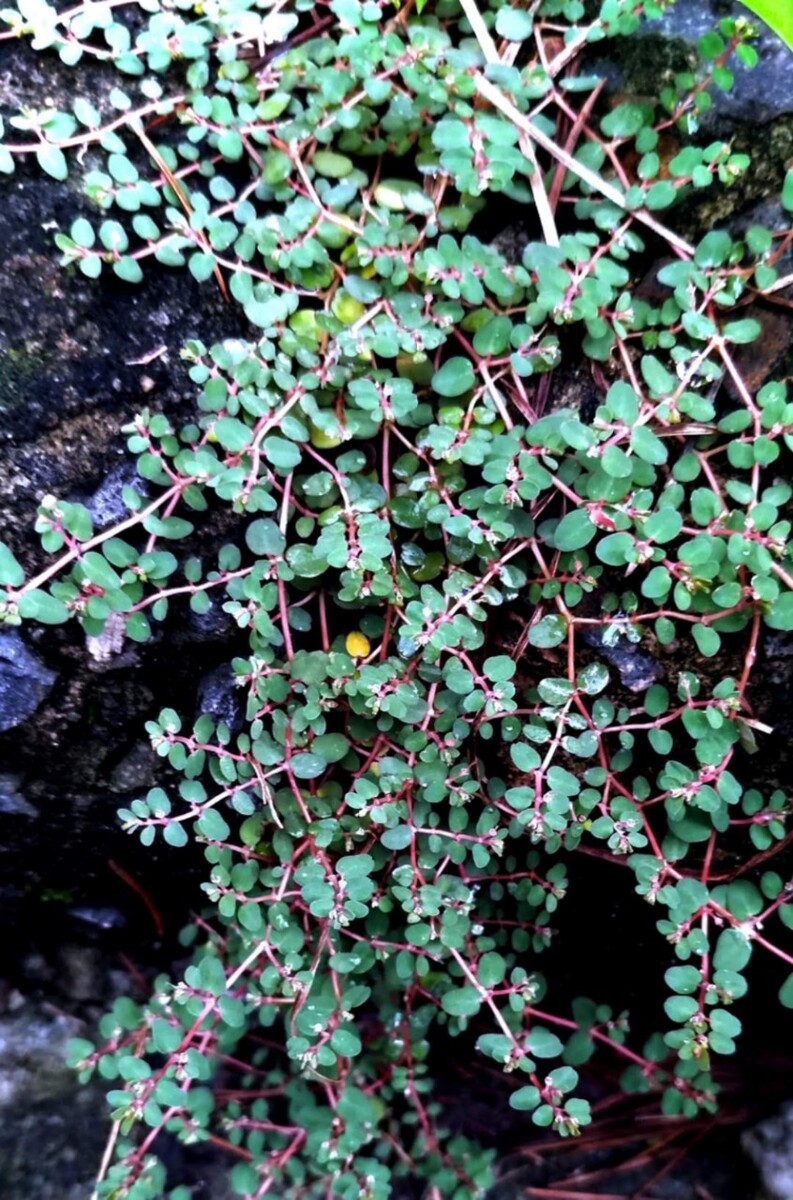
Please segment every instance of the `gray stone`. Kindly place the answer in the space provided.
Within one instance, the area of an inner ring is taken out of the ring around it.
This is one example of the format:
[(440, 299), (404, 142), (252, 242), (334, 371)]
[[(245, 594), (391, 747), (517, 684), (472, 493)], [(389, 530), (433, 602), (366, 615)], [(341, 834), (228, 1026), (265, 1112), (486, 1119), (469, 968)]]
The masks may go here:
[(602, 629), (588, 629), (584, 634), (584, 640), (611, 666), (616, 669), (623, 685), (632, 692), (642, 692), (665, 675), (663, 665), (637, 647), (636, 643), (624, 637), (604, 638)]
[(31, 817), (39, 816), (38, 810), (26, 800), (19, 790), (20, 780), (16, 775), (0, 774), (0, 814)]
[(33, 950), (25, 955), (22, 959), (20, 965), (23, 976), (27, 985), (34, 984), (51, 984), (55, 975), (55, 968), (40, 951)]
[(106, 1110), (101, 1087), (75, 1088), (74, 1074), (66, 1065), (66, 1047), (71, 1038), (85, 1034), (83, 1023), (72, 1017), (40, 1011), (27, 1002), (15, 1013), (0, 1020), (0, 1200), (21, 1200), (22, 1196), (44, 1200), (89, 1200), (107, 1132)]
[(77, 1002), (97, 1000), (103, 996), (103, 984), (104, 980), (101, 953), (97, 947), (68, 942), (60, 948), (58, 955), (59, 976), (58, 981), (60, 988), (69, 999)]
[(211, 716), (217, 721), (222, 721), (234, 730), (240, 726), (241, 714), (240, 693), (235, 682), (235, 677), (230, 665), (224, 664), (205, 675), (200, 682), (198, 690), (197, 711)]
[(70, 1039), (80, 1034), (82, 1026), (77, 1019), (63, 1015), (49, 1015), (28, 1009), (0, 1021), (0, 1109), (18, 1105), (33, 1103), (44, 1098), (72, 1091), (74, 1086), (73, 1074), (65, 1065), (66, 1047)]
[[(76, 1086), (74, 1072), (66, 1066), (67, 1044), (74, 1036), (99, 1041), (95, 1030), (74, 1017), (56, 1014), (23, 999), (16, 1012), (0, 1017), (0, 1200), (90, 1200), (110, 1128), (104, 1087), (100, 1079), (82, 1087)], [(184, 1182), (194, 1200), (232, 1200), (233, 1194), (228, 1181), (228, 1170), (234, 1161), (207, 1146), (182, 1147), (167, 1137), (156, 1145), (168, 1169), (170, 1187)]]
[(184, 633), (178, 634), (179, 640), (193, 642), (211, 642), (216, 643), (222, 640), (227, 640), (238, 629), (232, 617), (222, 609), (220, 600), (216, 599), (205, 613), (197, 613), (190, 610), (186, 613)]
[[(760, 226), (768, 230), (783, 233), (789, 228), (790, 222), (787, 212), (783, 208), (780, 200), (773, 198), (766, 198), (757, 201), (731, 219), (728, 226), (730, 232), (741, 238), (751, 226)], [(793, 247), (787, 246), (775, 260), (774, 265), (780, 276), (787, 275), (793, 271)], [(776, 246), (775, 253), (780, 248)], [(793, 60), (793, 51), (790, 56)]]
[[(793, 112), (793, 55), (785, 44), (749, 11), (745, 16), (758, 26), (759, 36), (755, 44), (760, 60), (756, 68), (750, 69), (731, 63), (735, 82), (729, 93), (715, 88), (710, 89), (713, 105), (705, 125), (715, 116), (731, 116), (764, 123), (784, 114)], [(697, 3), (679, 3), (672, 6), (659, 21), (646, 22), (646, 31), (672, 38), (680, 38), (695, 44), (702, 35), (717, 29), (720, 18), (737, 15), (732, 0), (726, 6), (718, 0), (701, 0)]]
[[(717, 32), (721, 18), (738, 16), (735, 0), (678, 0), (658, 19), (646, 19), (641, 22), (636, 36), (618, 42), (594, 43), (588, 66), (592, 71), (606, 81), (608, 89), (626, 99), (636, 95), (650, 100), (657, 96), (659, 89), (670, 84), (675, 73), (697, 69), (697, 41), (706, 33)], [(760, 59), (756, 67), (747, 68), (733, 55), (727, 65), (733, 74), (733, 84), (727, 92), (714, 85), (707, 87), (712, 106), (697, 117), (702, 131), (718, 137), (729, 137), (735, 133), (735, 125), (744, 126), (751, 132), (793, 115), (793, 55), (785, 44), (747, 9), (740, 13), (757, 26), (760, 36), (752, 43)]]
[(119, 909), (109, 905), (75, 905), (69, 907), (69, 914), (82, 923), (103, 930), (108, 930), (122, 928), (126, 925), (126, 917)]
[(58, 673), (47, 668), (29, 648), (16, 630), (0, 632), (0, 731), (8, 730), (22, 723), (37, 709), (51, 688)]
[(787, 1102), (778, 1114), (762, 1122), (742, 1135), (742, 1146), (757, 1168), (769, 1200), (789, 1200), (793, 1193), (793, 1102)]
[(132, 460), (126, 460), (109, 472), (92, 496), (87, 499), (86, 505), (91, 515), (95, 528), (100, 530), (123, 520), (129, 515), (129, 510), (123, 500), (123, 490), (129, 487), (134, 488), (139, 495), (144, 496), (143, 483)]
[(154, 766), (155, 762), (154, 753), (148, 742), (137, 742), (113, 769), (110, 776), (110, 786), (113, 792), (124, 794), (143, 790), (153, 785), (155, 778)]

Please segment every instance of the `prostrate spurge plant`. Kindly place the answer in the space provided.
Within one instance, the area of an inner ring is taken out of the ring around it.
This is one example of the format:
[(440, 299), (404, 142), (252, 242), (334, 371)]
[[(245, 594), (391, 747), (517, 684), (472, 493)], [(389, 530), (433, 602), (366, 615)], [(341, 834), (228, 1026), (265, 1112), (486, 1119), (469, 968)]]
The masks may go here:
[[(199, 401), (188, 425), (144, 410), (127, 429), (147, 498), (128, 491), (129, 520), (97, 533), (84, 506), (48, 497), (35, 525), (54, 561), (33, 579), (0, 547), (3, 620), (79, 621), (90, 636), (123, 619), (127, 639), (144, 642), (172, 605), (223, 606), (249, 639), (233, 666), (246, 714), (240, 733), (203, 715), (191, 728), (169, 709), (148, 725), (154, 749), (185, 777), (174, 796), (156, 787), (120, 815), (144, 843), (205, 844), (209, 911), (186, 932), (194, 957), (182, 980), (159, 979), (146, 1005), (120, 1001), (102, 1023), (103, 1045), (75, 1044), (74, 1065), (111, 1081), (113, 1132), (96, 1194), (141, 1200), (166, 1194), (156, 1146), (161, 1132), (227, 1147), (235, 1194), (386, 1198), (393, 1175), (418, 1174), (442, 1198), (475, 1196), (489, 1183), (492, 1153), (445, 1134), (426, 1061), (435, 1030), (475, 1033), (479, 1053), (511, 1074), (511, 1106), (568, 1136), (591, 1120), (577, 1071), (598, 1048), (622, 1058), (626, 1091), (655, 1093), (668, 1116), (715, 1108), (711, 1056), (733, 1053), (751, 955), (771, 953), (792, 968), (790, 878), (762, 868), (785, 842), (789, 799), (754, 788), (749, 753), (765, 734), (747, 699), (763, 630), (793, 630), (789, 471), (793, 412), (783, 382), (744, 383), (736, 355), (761, 332), (746, 303), (784, 288), (774, 264), (793, 240), (790, 230), (710, 231), (695, 247), (659, 221), (689, 195), (728, 186), (750, 168), (747, 157), (696, 135), (710, 92), (756, 61), (748, 23), (729, 19), (699, 42), (700, 70), (672, 78), (658, 101), (624, 98), (609, 109), (581, 54), (600, 38), (629, 36), (664, 4), (606, 0), (591, 21), (579, 0), (475, 8), (474, 0), (265, 4), (244, 0), (82, 2), (63, 12), (34, 0), (2, 13), (9, 31), (71, 64), (95, 59), (120, 73), (103, 112), (82, 97), (10, 119), (0, 168), (32, 153), (56, 181), (83, 170), (88, 212), (55, 238), (66, 264), (92, 278), (109, 271), (134, 285), (148, 268), (184, 267), (239, 310), (239, 338), (185, 347)], [(657, 907), (669, 1026), (638, 1049), (628, 1046), (627, 1018), (583, 998), (561, 1016), (537, 967), (580, 852), (633, 871), (637, 893)], [(516, 262), (470, 231), (502, 196), (522, 204), (533, 238)], [(173, 553), (205, 516), (225, 504), (237, 517), (236, 533), (211, 562)], [(590, 359), (592, 412), (559, 405), (560, 349)], [(653, 290), (636, 288), (649, 263), (672, 250)], [(793, 210), (793, 173), (787, 174), (782, 205)], [(724, 869), (723, 848), (738, 852), (739, 866)], [(793, 974), (779, 997), (793, 1007)]]

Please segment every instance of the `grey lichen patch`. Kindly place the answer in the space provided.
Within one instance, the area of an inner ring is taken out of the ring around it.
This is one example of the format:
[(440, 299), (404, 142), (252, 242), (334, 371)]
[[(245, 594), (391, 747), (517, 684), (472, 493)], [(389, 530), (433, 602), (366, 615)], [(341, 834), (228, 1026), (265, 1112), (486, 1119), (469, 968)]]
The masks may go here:
[(106, 664), (110, 662), (122, 652), (125, 638), (125, 622), (123, 614), (114, 612), (110, 614), (100, 635), (87, 637), (86, 642), (88, 654), (97, 664)]

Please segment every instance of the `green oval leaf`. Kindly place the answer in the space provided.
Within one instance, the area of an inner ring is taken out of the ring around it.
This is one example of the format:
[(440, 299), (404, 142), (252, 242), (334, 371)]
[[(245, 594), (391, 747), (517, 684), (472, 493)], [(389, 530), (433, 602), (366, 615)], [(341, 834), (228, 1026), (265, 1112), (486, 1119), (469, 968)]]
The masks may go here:
[(36, 152), (36, 158), (39, 165), (49, 176), (58, 181), (65, 181), (68, 175), (68, 165), (63, 151), (56, 146), (49, 144), (43, 144)]
[(6, 585), (13, 588), (20, 587), (24, 582), (25, 574), (23, 569), (11, 551), (4, 545), (0, 543), (0, 585)]
[(553, 536), (553, 543), (558, 550), (570, 552), (583, 548), (591, 542), (597, 531), (587, 512), (582, 509), (576, 509), (563, 517), (555, 528)]
[(473, 986), (468, 985), (448, 992), (442, 998), (442, 1006), (445, 1012), (456, 1017), (470, 1017), (476, 1015), (481, 1005), (481, 998), (478, 992)]
[(70, 615), (65, 605), (45, 591), (38, 589), (33, 589), (20, 596), (18, 605), (19, 613), (23, 618), (35, 620), (45, 624), (61, 624), (68, 620)]
[(475, 380), (472, 364), (469, 359), (462, 357), (452, 357), (433, 375), (432, 382), (433, 389), (438, 395), (448, 398), (456, 397), (462, 395), (473, 388)]

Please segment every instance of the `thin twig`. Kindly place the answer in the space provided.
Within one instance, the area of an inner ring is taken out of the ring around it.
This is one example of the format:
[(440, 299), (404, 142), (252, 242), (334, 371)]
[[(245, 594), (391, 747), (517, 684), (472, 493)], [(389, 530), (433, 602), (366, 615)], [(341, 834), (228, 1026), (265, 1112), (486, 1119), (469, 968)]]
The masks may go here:
[[(528, 138), (521, 141), (521, 148), (532, 166), (529, 180), (546, 244), (559, 246), (559, 238), (552, 209), (549, 202), (541, 170), (537, 161), (532, 140)], [(501, 58), (474, 0), (460, 0), (461, 5), (472, 28), (487, 63), (501, 63)]]
[(480, 363), (479, 368), (481, 374), (485, 382), (488, 393), (492, 399), (502, 419), (507, 430), (513, 429), (513, 423), (507, 409), (503, 399), (490, 374), (487, 367), (484, 363)]
[(115, 1147), (121, 1128), (121, 1120), (116, 1120), (112, 1124), (109, 1136), (105, 1146), (104, 1151), (98, 1172), (94, 1189), (91, 1195), (91, 1200), (98, 1200), (99, 1194), (99, 1187), (108, 1171), (113, 1155)]
[[(189, 221), (193, 215), (193, 209), (188, 195), (156, 147), (140, 125), (130, 122), (130, 127), (136, 135), (144, 148), (160, 171), (180, 203)], [(213, 267), (213, 274), (217, 282), (224, 300), (230, 304), (230, 296), (220, 267), (215, 259)], [(212, 250), (205, 233), (198, 231), (198, 238), (206, 253), (214, 257)]]
[(695, 251), (692, 245), (656, 220), (650, 213), (642, 209), (631, 210), (621, 192), (583, 164), (577, 161), (538, 128), (515, 106), (513, 102), (481, 73), (477, 72), (474, 78), (478, 93), (508, 117), (518, 129), (524, 132), (555, 159), (604, 197), (658, 234), (685, 257), (693, 257)]

